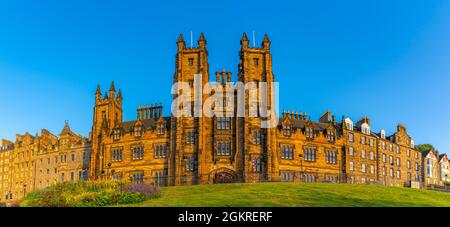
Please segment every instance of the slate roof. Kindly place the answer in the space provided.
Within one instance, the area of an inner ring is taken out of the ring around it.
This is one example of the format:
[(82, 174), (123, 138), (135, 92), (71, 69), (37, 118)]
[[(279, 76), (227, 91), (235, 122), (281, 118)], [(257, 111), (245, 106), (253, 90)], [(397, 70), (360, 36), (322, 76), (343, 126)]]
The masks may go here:
[[(326, 130), (328, 128), (329, 124), (330, 123), (316, 122), (310, 122), (313, 124), (315, 132), (322, 132)], [(304, 120), (294, 119), (289, 119), (293, 124), (293, 129), (303, 129), (308, 122), (309, 121)], [(337, 130), (338, 134), (340, 132), (341, 126), (338, 122), (335, 126)], [(280, 122), (278, 127), (281, 128), (281, 120), (282, 122), (281, 118), (279, 122)]]
[(426, 150), (422, 152), (422, 157), (425, 157), (431, 152), (435, 153), (431, 150)]

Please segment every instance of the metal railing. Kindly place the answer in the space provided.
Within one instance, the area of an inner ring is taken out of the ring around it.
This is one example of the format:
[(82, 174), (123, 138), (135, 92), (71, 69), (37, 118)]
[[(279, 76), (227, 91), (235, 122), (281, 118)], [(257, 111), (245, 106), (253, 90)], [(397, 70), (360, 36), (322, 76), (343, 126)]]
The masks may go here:
[(238, 174), (221, 173), (213, 174), (206, 174), (200, 175), (195, 173), (172, 176), (144, 176), (136, 180), (130, 177), (129, 181), (137, 183), (153, 184), (161, 186), (184, 185), (209, 184), (228, 183), (245, 183), (280, 182), (296, 182), (311, 183), (354, 184), (368, 184), (391, 185), (407, 187), (411, 187), (411, 181), (403, 182), (399, 180), (391, 179), (378, 179), (376, 175), (370, 174), (349, 174), (333, 172), (328, 173), (293, 171), (280, 171), (277, 175), (273, 174), (270, 176), (265, 173), (246, 172)]

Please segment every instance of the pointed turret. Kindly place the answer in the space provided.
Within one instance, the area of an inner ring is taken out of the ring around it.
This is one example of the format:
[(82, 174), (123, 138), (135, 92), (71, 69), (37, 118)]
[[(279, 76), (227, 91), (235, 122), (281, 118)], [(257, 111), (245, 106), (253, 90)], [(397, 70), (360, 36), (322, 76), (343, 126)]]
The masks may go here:
[(249, 41), (245, 32), (244, 32), (240, 42), (242, 50), (243, 49), (248, 48), (249, 44)]
[(108, 95), (112, 98), (110, 99), (113, 99), (113, 101), (116, 96), (115, 92), (116, 94), (116, 92), (114, 84), (114, 81), (112, 81), (110, 86), (109, 93), (110, 91), (110, 95)]
[(186, 44), (185, 42), (182, 34), (180, 34), (178, 39), (177, 42), (178, 49), (179, 51), (185, 48)]
[(105, 92), (104, 99), (109, 99), (108, 93)]
[(123, 99), (121, 90), (119, 87), (117, 98), (118, 100), (122, 100)]
[(115, 91), (114, 81), (113, 80), (110, 86), (110, 91), (114, 91), (115, 93), (116, 89)]
[(262, 48), (265, 49), (269, 50), (270, 49), (270, 45), (271, 43), (269, 39), (267, 34), (265, 34), (262, 44)]
[(101, 94), (102, 96), (100, 88), (100, 84), (98, 84), (95, 95), (96, 96), (96, 100), (100, 100), (101, 98)]
[(199, 48), (204, 49), (206, 48), (206, 43), (207, 43), (205, 38), (203, 32), (201, 32), (198, 42), (198, 44)]

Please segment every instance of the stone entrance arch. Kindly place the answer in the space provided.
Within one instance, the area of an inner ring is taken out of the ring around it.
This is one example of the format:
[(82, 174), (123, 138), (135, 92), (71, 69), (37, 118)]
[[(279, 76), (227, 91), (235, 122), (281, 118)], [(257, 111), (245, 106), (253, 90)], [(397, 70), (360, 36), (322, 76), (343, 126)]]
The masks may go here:
[(222, 168), (215, 170), (210, 174), (210, 178), (214, 184), (227, 183), (232, 183), (236, 182), (237, 178), (236, 174), (233, 170), (226, 168)]

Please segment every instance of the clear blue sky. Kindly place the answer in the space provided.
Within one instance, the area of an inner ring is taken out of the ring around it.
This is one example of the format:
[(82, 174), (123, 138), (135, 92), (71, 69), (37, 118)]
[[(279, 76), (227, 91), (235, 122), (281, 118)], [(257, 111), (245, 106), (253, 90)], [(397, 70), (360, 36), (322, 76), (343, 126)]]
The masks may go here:
[(112, 79), (116, 82), (116, 88), (122, 88), (124, 99), (124, 120), (135, 119), (137, 105), (163, 102), (167, 116), (171, 99), (170, 90), (174, 68), (177, 36), (182, 32), (188, 41), (191, 30), (196, 40), (202, 30), (205, 34), (208, 44), (211, 73), (224, 68), (236, 74), (238, 61), (239, 41), (244, 31), (250, 34), (255, 31), (257, 45), (261, 43), (264, 33), (268, 33), (272, 42), (273, 64), (276, 80), (280, 82), (280, 108), (307, 111), (315, 120), (328, 108), (340, 119), (343, 114), (355, 120), (367, 114), (371, 119), (374, 132), (384, 127), (391, 135), (399, 122), (405, 124), (417, 143), (432, 143), (442, 152), (450, 152), (450, 0), (425, 1), (421, 0), (394, 1), (390, 0), (294, 1), (222, 1), (166, 1), (156, 4), (149, 1), (94, 1), (88, 0), (44, 1), (2, 0), (0, 4), (0, 84), (1, 88), (0, 137), (13, 139), (15, 134), (27, 132), (34, 134), (44, 127), (58, 135), (66, 119), (75, 131), (87, 136), (91, 128), (95, 90), (98, 82), (106, 91)]

